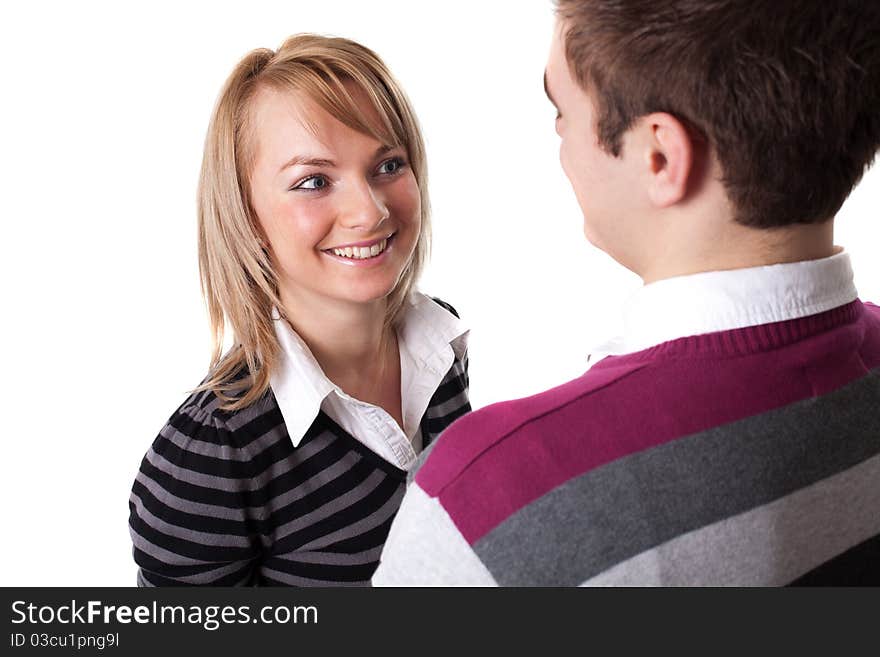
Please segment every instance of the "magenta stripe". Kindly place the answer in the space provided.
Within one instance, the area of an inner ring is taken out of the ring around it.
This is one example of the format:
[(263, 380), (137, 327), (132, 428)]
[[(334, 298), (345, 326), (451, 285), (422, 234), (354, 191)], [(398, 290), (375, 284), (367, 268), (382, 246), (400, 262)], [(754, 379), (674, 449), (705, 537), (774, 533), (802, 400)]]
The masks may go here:
[(493, 405), (460, 419), (447, 432), (415, 479), (429, 495), (437, 496), (467, 540), (473, 543), (515, 511), (571, 478), (613, 460), (682, 437), (829, 392), (880, 367), (880, 309), (856, 302), (823, 314), (781, 323), (681, 339), (635, 354), (605, 359), (582, 377), (550, 391), (526, 399)]
[[(504, 440), (506, 436), (526, 424), (592, 391), (597, 390), (640, 368), (645, 367), (647, 362), (616, 367), (604, 368), (588, 378), (582, 377), (540, 394), (521, 399), (497, 403), (463, 416), (444, 432), (444, 440), (434, 447), (429, 461), (418, 471), (416, 479), (424, 490), (434, 497), (446, 482), (459, 476), (462, 470), (492, 447), (494, 442)], [(452, 428), (460, 425), (460, 433), (469, 436), (464, 439), (446, 439)], [(471, 436), (480, 438), (470, 440)]]

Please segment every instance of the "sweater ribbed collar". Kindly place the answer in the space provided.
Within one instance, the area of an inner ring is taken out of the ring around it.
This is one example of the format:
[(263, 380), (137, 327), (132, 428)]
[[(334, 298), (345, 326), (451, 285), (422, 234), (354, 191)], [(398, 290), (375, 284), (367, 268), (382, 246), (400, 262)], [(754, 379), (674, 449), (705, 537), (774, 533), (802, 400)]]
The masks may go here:
[(681, 338), (757, 326), (812, 316), (843, 306), (857, 299), (850, 256), (840, 248), (834, 255), (821, 259), (733, 270), (705, 272), (662, 280), (644, 286), (633, 295), (625, 306), (622, 333), (594, 350), (591, 356), (592, 363), (607, 355), (619, 355), (636, 352)]

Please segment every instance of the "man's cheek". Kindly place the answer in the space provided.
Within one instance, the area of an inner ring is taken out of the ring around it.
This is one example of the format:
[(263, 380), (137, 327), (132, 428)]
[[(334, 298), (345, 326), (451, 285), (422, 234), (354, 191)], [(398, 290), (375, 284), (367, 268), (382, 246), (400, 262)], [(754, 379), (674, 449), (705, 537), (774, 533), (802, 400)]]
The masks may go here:
[(569, 165), (568, 148), (567, 150), (565, 141), (560, 142), (559, 156), (560, 164), (565, 174), (571, 183), (574, 184), (574, 180), (571, 175), (574, 173)]

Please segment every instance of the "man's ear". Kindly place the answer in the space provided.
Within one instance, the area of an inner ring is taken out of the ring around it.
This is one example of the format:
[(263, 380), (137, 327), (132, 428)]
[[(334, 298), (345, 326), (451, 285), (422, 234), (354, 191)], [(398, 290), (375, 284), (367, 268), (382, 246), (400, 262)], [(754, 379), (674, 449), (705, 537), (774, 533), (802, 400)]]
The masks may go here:
[(647, 141), (645, 155), (649, 178), (648, 194), (652, 203), (659, 207), (669, 207), (679, 202), (686, 197), (694, 164), (694, 146), (693, 139), (683, 123), (670, 114), (658, 112), (648, 115), (641, 120)]

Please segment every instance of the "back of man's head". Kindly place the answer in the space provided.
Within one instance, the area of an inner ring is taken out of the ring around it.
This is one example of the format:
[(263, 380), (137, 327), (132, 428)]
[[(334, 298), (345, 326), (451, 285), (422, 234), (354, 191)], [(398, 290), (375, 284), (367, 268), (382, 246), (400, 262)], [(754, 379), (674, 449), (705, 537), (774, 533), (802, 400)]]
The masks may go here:
[(639, 118), (654, 112), (667, 112), (707, 140), (721, 167), (723, 184), (738, 224), (759, 228), (818, 223), (833, 217), (872, 161), (880, 145), (880, 1), (871, 0), (558, 0), (558, 13), (564, 24), (565, 55), (574, 78), (595, 102), (599, 142), (610, 154), (619, 155), (622, 137)]

